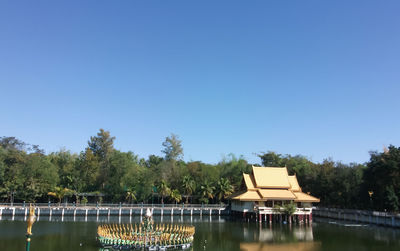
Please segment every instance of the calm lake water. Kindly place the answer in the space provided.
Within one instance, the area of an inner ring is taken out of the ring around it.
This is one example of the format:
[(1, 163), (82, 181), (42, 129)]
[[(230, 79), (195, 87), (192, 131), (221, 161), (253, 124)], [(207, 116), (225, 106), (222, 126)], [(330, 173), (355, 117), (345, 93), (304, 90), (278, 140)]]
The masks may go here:
[[(253, 222), (234, 221), (221, 217), (182, 217), (173, 217), (172, 222), (179, 224), (193, 224), (196, 228), (194, 247), (190, 250), (220, 250), (225, 251), (245, 250), (249, 251), (292, 250), (305, 250), (309, 251), (324, 250), (400, 250), (400, 231), (395, 229), (383, 228), (372, 226), (345, 226), (352, 223), (334, 222), (329, 220), (315, 218), (312, 226), (306, 225), (301, 226), (276, 224), (271, 227), (267, 223), (260, 224)], [(101, 251), (95, 239), (97, 225), (104, 222), (117, 223), (139, 222), (141, 218), (99, 218), (98, 222), (95, 217), (84, 218), (64, 218), (62, 222), (60, 218), (52, 218), (50, 222), (48, 217), (41, 217), (39, 221), (34, 224), (31, 251)], [(0, 251), (15, 251), (25, 250), (25, 239), (26, 223), (23, 218), (12, 219), (4, 216), (0, 221)], [(162, 222), (171, 222), (171, 217), (164, 217)], [(160, 222), (161, 218), (154, 217), (154, 222)]]

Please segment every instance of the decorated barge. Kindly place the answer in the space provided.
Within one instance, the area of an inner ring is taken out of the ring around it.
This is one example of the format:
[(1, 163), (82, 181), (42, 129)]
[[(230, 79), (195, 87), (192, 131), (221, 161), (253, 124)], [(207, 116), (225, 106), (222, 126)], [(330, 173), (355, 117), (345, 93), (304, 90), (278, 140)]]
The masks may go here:
[(97, 238), (103, 248), (118, 250), (147, 250), (151, 251), (173, 249), (186, 249), (191, 247), (193, 242), (195, 231), (195, 227), (193, 226), (168, 224), (154, 224), (150, 210), (148, 208), (146, 215), (141, 223), (137, 224), (107, 224), (99, 225), (97, 229)]

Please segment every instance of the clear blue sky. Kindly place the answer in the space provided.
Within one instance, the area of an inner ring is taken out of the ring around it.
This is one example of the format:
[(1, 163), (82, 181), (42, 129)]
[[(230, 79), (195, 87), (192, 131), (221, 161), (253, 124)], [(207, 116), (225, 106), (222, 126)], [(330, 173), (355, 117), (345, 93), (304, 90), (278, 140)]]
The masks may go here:
[(317, 162), (329, 157), (342, 162), (364, 162), (368, 160), (370, 150), (382, 150), (383, 145), (393, 144), (400, 147), (400, 115), (399, 111), (400, 75), (400, 1), (148, 1), (0, 1), (0, 136), (13, 136), (32, 144), (38, 144), (48, 152), (56, 151), (63, 147), (78, 153), (84, 149), (90, 136), (95, 135), (100, 127), (109, 130), (116, 138), (115, 145), (117, 149), (134, 152), (142, 157), (152, 154), (161, 155), (162, 143), (170, 133), (178, 134), (183, 142), (185, 159), (216, 163), (226, 154), (242, 155), (253, 164), (260, 161), (253, 153), (272, 150), (281, 153), (302, 154)]

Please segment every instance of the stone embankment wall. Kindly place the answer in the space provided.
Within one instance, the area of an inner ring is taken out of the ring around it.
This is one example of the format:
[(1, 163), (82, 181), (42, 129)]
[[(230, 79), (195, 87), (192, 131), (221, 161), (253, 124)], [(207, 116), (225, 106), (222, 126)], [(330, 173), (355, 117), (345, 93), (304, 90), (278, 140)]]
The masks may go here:
[(379, 225), (382, 226), (393, 227), (400, 228), (400, 214), (394, 214), (386, 212), (371, 211), (359, 210), (339, 209), (333, 208), (314, 208), (313, 211), (314, 216), (334, 219), (346, 221), (352, 221), (358, 223)]

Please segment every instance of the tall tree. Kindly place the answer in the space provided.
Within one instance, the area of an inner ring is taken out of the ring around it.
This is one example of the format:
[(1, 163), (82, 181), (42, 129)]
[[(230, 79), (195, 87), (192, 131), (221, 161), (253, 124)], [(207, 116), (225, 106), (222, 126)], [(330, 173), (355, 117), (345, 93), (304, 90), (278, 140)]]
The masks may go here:
[(72, 188), (74, 187), (76, 182), (78, 182), (78, 176), (80, 175), (75, 168), (78, 157), (76, 154), (71, 154), (71, 152), (63, 149), (59, 151), (49, 154), (48, 157), (51, 163), (56, 166), (59, 175), (60, 181), (60, 186), (68, 188)]
[(123, 152), (116, 150), (112, 154), (110, 161), (110, 173), (108, 178), (106, 181), (105, 190), (104, 190), (107, 194), (111, 195), (113, 201), (119, 201), (123, 198), (128, 186), (125, 185), (123, 181), (123, 177), (129, 173), (137, 176), (138, 168), (138, 156), (131, 152)]
[(25, 151), (26, 149), (27, 144), (24, 142), (14, 137), (8, 137), (2, 136), (4, 137), (0, 137), (0, 147), (1, 147), (5, 150), (12, 150), (21, 151)]
[(166, 138), (162, 145), (163, 145), (164, 149), (162, 151), (165, 155), (165, 159), (168, 161), (173, 160), (175, 161), (183, 157), (183, 151), (182, 144), (181, 140), (179, 140), (178, 136), (174, 134), (171, 134), (171, 136), (167, 137)]
[(71, 174), (73, 177), (72, 188), (78, 192), (91, 192), (97, 190), (101, 186), (96, 184), (96, 183), (100, 184), (98, 181), (100, 174), (100, 164), (97, 157), (95, 156), (90, 148), (86, 148), (86, 150), (80, 154), (76, 163), (76, 168), (78, 176)]
[(14, 137), (0, 137), (0, 146), (4, 149), (8, 150), (12, 150), (21, 151), (29, 153), (38, 153), (44, 155), (44, 150), (40, 149), (38, 145), (34, 145), (28, 144)]
[(116, 137), (111, 137), (109, 131), (105, 131), (104, 129), (100, 129), (96, 136), (92, 136), (88, 142), (88, 147), (92, 152), (98, 159), (100, 163), (100, 168), (99, 183), (104, 190), (106, 181), (110, 174), (110, 165), (109, 161), (112, 154), (115, 149), (114, 148), (113, 143)]
[(103, 129), (99, 129), (101, 130), (97, 133), (97, 136), (91, 136), (89, 141), (88, 142), (88, 146), (95, 156), (96, 156), (102, 161), (106, 161), (110, 158), (111, 154), (114, 150), (114, 146), (113, 145), (115, 138), (110, 136), (110, 132)]

